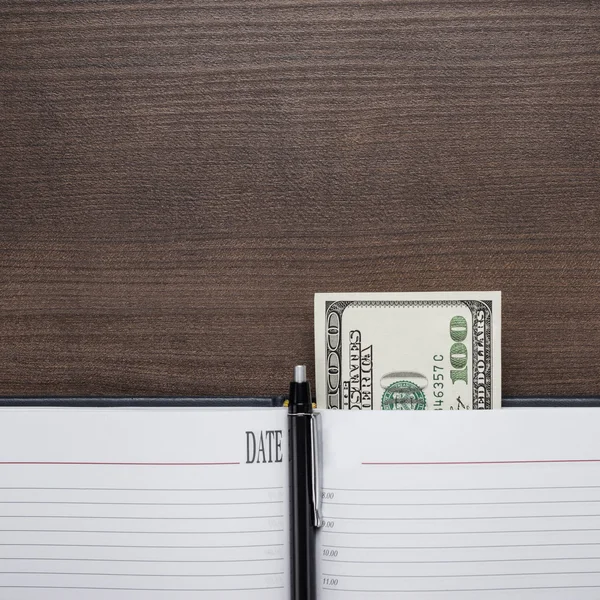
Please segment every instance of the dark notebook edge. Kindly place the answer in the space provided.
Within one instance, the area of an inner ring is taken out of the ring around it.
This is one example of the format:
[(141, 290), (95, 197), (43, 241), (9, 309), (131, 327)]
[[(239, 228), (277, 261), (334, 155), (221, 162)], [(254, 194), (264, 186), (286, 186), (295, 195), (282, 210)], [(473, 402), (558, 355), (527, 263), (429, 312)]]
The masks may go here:
[[(0, 406), (25, 407), (172, 407), (282, 407), (287, 396), (281, 396), (249, 397), (0, 397)], [(502, 400), (502, 408), (561, 407), (600, 407), (600, 397), (507, 397)]]
[(275, 396), (273, 397), (0, 397), (0, 406), (45, 407), (170, 407), (278, 407), (283, 406), (284, 396)]

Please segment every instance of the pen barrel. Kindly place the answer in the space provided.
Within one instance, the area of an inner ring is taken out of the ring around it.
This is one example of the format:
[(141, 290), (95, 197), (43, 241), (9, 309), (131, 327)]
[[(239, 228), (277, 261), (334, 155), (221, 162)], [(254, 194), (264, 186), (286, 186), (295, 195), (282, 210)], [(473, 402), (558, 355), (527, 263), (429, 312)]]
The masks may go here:
[(292, 382), (290, 386), (289, 397), (289, 414), (304, 413), (312, 413), (312, 399), (310, 385), (307, 381), (303, 382)]
[(316, 560), (314, 510), (312, 494), (313, 468), (311, 457), (311, 415), (289, 414), (289, 427), (291, 463), (290, 475), (291, 515), (291, 572), (292, 600), (316, 600)]

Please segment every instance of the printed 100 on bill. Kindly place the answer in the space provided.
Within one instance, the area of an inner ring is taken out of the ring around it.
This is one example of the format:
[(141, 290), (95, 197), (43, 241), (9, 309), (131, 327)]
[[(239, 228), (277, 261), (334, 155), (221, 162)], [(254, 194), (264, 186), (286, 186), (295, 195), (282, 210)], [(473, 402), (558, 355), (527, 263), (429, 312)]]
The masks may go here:
[(319, 408), (377, 410), (414, 409), (418, 410), (469, 409), (491, 409), (501, 407), (500, 292), (438, 292), (432, 293), (359, 293), (315, 295), (315, 332), (317, 403)]

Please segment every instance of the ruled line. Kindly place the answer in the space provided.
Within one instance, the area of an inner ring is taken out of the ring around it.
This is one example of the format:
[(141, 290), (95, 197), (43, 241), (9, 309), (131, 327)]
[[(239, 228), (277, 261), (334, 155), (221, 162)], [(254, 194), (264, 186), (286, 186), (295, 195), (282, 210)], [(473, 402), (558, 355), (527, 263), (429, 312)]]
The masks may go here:
[(547, 529), (525, 530), (504, 530), (482, 531), (465, 531), (433, 532), (422, 531), (414, 532), (353, 532), (331, 531), (322, 531), (319, 535), (455, 535), (480, 534), (515, 533), (554, 533), (577, 532), (595, 532), (600, 531), (598, 528), (576, 528), (578, 529), (571, 528), (567, 529)]
[(105, 506), (219, 506), (223, 505), (230, 506), (239, 506), (269, 504), (283, 504), (283, 500), (250, 501), (244, 502), (238, 502), (184, 503), (136, 502), (93, 502), (85, 501), (81, 502), (73, 501), (20, 501), (0, 501), (0, 505), (11, 505), (15, 504), (22, 505), (82, 505)]
[(600, 542), (575, 542), (573, 543), (544, 543), (522, 544), (466, 545), (421, 546), (353, 546), (334, 544), (321, 544), (325, 548), (346, 549), (369, 550), (420, 550), (453, 549), (466, 549), (511, 548), (534, 547), (594, 546), (600, 546)]
[(258, 530), (244, 531), (184, 531), (177, 532), (169, 531), (129, 531), (97, 530), (47, 529), (0, 529), (0, 532), (21, 533), (74, 533), (113, 534), (145, 534), (168, 535), (213, 535), (236, 534), (271, 533), (282, 533), (283, 529)]
[(450, 461), (428, 462), (400, 462), (392, 461), (362, 462), (361, 465), (376, 466), (435, 466), (458, 465), (499, 465), (522, 464), (561, 464), (584, 463), (599, 463), (600, 459), (549, 459), (545, 460), (514, 460), (492, 461)]
[(324, 491), (341, 492), (374, 492), (378, 493), (385, 492), (442, 492), (479, 491), (518, 491), (522, 490), (526, 491), (537, 490), (552, 490), (557, 489), (561, 490), (592, 489), (600, 489), (600, 485), (587, 485), (583, 486), (543, 486), (521, 487), (494, 487), (472, 488), (383, 488), (379, 489), (371, 488), (367, 489), (363, 488), (324, 488)]
[(257, 591), (283, 589), (284, 585), (274, 586), (246, 587), (240, 588), (159, 588), (154, 587), (150, 588), (120, 587), (86, 586), (66, 586), (34, 585), (0, 585), (0, 589), (46, 589), (69, 590), (89, 590), (112, 591), (130, 591), (159, 592), (216, 592), (239, 591)]
[(202, 492), (206, 491), (210, 492), (215, 491), (257, 491), (282, 490), (284, 486), (256, 487), (226, 488), (125, 488), (103, 487), (40, 487), (36, 486), (24, 487), (0, 486), (0, 490), (8, 490), (63, 491), (121, 491), (128, 492), (132, 491), (151, 492)]
[(405, 593), (409, 594), (422, 593), (442, 593), (467, 592), (512, 591), (541, 590), (576, 589), (600, 589), (600, 585), (557, 585), (553, 586), (539, 586), (517, 587), (499, 587), (489, 588), (437, 589), (405, 590), (407, 589), (379, 590), (369, 590), (333, 587), (323, 587), (322, 589), (327, 591), (348, 592), (373, 593)]
[(264, 544), (222, 545), (132, 545), (128, 544), (124, 545), (114, 544), (77, 544), (43, 543), (0, 543), (0, 547), (65, 547), (106, 548), (165, 549), (237, 549), (254, 548), (277, 547), (283, 547), (284, 543)]
[(431, 520), (435, 521), (440, 520), (475, 520), (498, 519), (507, 519), (558, 518), (595, 518), (600, 517), (600, 514), (574, 514), (570, 515), (517, 515), (511, 516), (507, 515), (489, 516), (471, 516), (461, 517), (457, 516), (441, 517), (343, 517), (330, 515), (326, 515), (327, 518), (338, 520), (363, 521), (427, 521)]
[(113, 559), (91, 558), (82, 558), (70, 557), (66, 558), (28, 557), (16, 557), (6, 556), (0, 558), (0, 560), (25, 561), (67, 561), (90, 562), (145, 563), (187, 563), (191, 564), (208, 563), (234, 563), (280, 561), (285, 559), (282, 557), (258, 558), (246, 559), (230, 559), (230, 558), (219, 560), (170, 560), (130, 559)]
[(161, 573), (120, 573), (116, 572), (108, 573), (98, 573), (45, 571), (0, 571), (0, 575), (48, 575), (71, 576), (98, 576), (115, 577), (119, 576), (124, 577), (147, 577), (158, 578), (167, 577), (178, 578), (182, 577), (189, 578), (220, 577), (251, 577), (284, 575), (283, 571), (272, 572), (248, 573), (205, 574), (183, 574)]
[(0, 466), (222, 466), (237, 465), (242, 464), (238, 461), (224, 462), (113, 462), (91, 461), (0, 461)]
[[(600, 498), (593, 500), (552, 500), (530, 501), (509, 501), (487, 502), (465, 502), (419, 503), (413, 503), (399, 502), (387, 503), (369, 502), (369, 506), (459, 506), (473, 506), (516, 505), (524, 505), (531, 504), (535, 505), (546, 504), (567, 504), (590, 503), (600, 503)], [(328, 505), (355, 506), (364, 507), (364, 503), (346, 502), (323, 502), (323, 506)]]
[(225, 516), (203, 517), (159, 517), (151, 516), (147, 517), (137, 516), (112, 516), (96, 515), (92, 516), (64, 515), (0, 515), (0, 519), (5, 518), (9, 518), (13, 519), (17, 518), (70, 519), (111, 520), (109, 519), (122, 520), (230, 520), (253, 519), (283, 518), (283, 514), (277, 515), (262, 515), (240, 516)]
[(503, 559), (490, 559), (442, 560), (420, 560), (416, 561), (404, 560), (393, 561), (381, 560), (374, 561), (364, 560), (349, 560), (325, 558), (320, 559), (324, 562), (360, 564), (441, 564), (482, 563), (511, 562), (538, 561), (551, 561), (574, 560), (600, 560), (600, 556), (584, 557), (564, 557), (542, 558), (525, 558)]
[(503, 577), (526, 576), (542, 576), (555, 575), (559, 576), (566, 575), (599, 575), (600, 573), (596, 570), (592, 571), (576, 571), (558, 572), (554, 571), (548, 572), (533, 572), (484, 574), (479, 573), (471, 574), (426, 574), (422, 575), (406, 574), (385, 575), (381, 574), (373, 575), (348, 574), (332, 573), (322, 573), (324, 577), (368, 579), (379, 579), (383, 578), (388, 579), (403, 579), (408, 578), (413, 579), (424, 578), (428, 579), (435, 578), (464, 578)]

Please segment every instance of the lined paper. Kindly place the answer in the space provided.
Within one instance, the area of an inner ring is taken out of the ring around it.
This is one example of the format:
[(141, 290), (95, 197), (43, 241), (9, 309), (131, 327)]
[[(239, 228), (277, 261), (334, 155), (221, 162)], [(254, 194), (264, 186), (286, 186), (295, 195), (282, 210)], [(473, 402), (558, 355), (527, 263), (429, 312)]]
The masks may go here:
[(285, 459), (277, 462), (265, 452), (259, 457), (266, 462), (248, 463), (248, 432), (287, 431), (286, 412), (279, 409), (228, 410), (26, 409), (2, 409), (0, 423), (0, 598), (66, 600), (84, 597), (89, 600), (209, 598), (279, 600), (288, 598), (287, 455), (287, 439), (280, 440)]
[(497, 599), (511, 597), (522, 599), (596, 599), (600, 597), (600, 439), (597, 434), (600, 414), (596, 409), (554, 410), (535, 409), (518, 411), (393, 413), (323, 413), (324, 462), (324, 529), (319, 533), (320, 593), (322, 600), (376, 598), (415, 598), (421, 600)]

